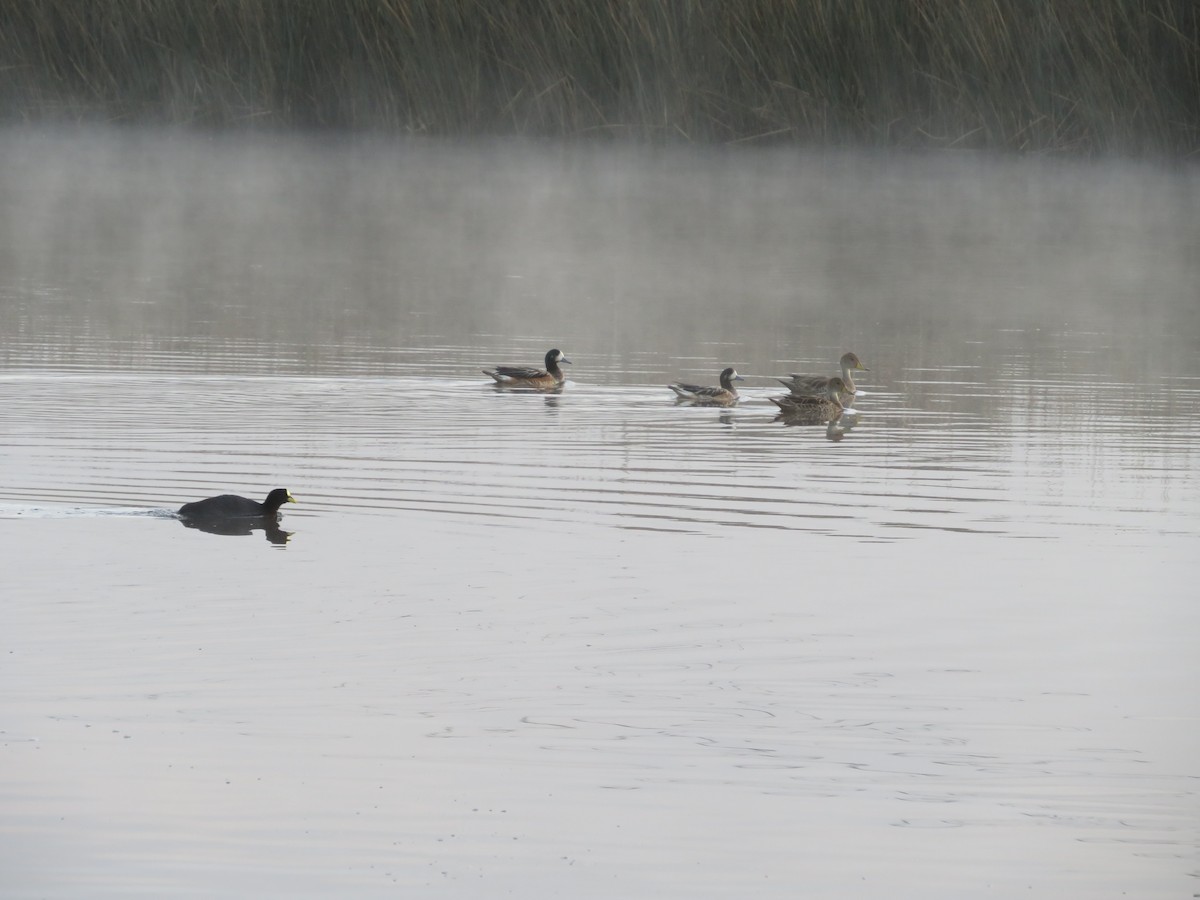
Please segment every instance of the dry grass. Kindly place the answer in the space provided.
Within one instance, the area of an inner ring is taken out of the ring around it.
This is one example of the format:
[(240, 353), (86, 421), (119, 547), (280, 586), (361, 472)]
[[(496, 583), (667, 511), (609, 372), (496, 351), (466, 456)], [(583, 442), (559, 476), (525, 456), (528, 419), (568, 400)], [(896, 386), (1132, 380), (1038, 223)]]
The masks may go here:
[(0, 6), (0, 120), (93, 120), (235, 126), (372, 129), (448, 135), (627, 136), (649, 140), (766, 141), (1190, 155), (1200, 149), (1200, 5), (1189, 0), (739, 0), (483, 0), (27, 0)]

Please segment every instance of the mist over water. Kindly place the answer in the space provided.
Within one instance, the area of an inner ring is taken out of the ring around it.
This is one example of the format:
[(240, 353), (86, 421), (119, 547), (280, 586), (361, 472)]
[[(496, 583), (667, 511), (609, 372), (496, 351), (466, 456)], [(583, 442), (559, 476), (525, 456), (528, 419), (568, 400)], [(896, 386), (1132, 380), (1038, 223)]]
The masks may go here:
[[(1042, 160), (689, 149), (595, 149), (503, 142), (488, 146), (414, 142), (171, 137), (118, 132), (86, 140), (16, 132), (5, 136), (3, 265), (16, 276), (5, 285), (6, 355), (30, 343), (69, 354), (99, 343), (105, 369), (126, 349), (143, 369), (145, 354), (164, 353), (223, 370), (231, 366), (330, 374), (364, 359), (381, 375), (379, 354), (475, 347), (507, 349), (514, 339), (570, 341), (589, 356), (590, 381), (625, 383), (676, 374), (671, 362), (715, 341), (733, 343), (756, 367), (808, 357), (823, 364), (869, 333), (903, 330), (914, 364), (938, 365), (928, 332), (936, 328), (940, 341), (977, 340), (986, 354), (998, 329), (1106, 334), (1116, 346), (1196, 335), (1197, 176), (1193, 168), (1166, 171), (1144, 164), (1079, 164)], [(462, 372), (457, 360), (424, 361), (441, 375)], [(56, 332), (78, 321), (89, 329), (85, 337)]]
[[(1197, 728), (1194, 588), (1200, 515), (1200, 177), (1194, 167), (965, 156), (269, 137), (208, 137), (160, 132), (12, 130), (0, 137), (0, 478), (2, 726), (0, 892), (18, 896), (321, 896), (393, 896), (397, 888), (443, 896), (891, 896), (1176, 897), (1195, 890)], [(833, 375), (845, 349), (867, 364), (852, 411), (832, 425), (788, 425), (769, 402), (789, 372)], [(183, 502), (230, 491), (259, 499), (279, 485), (295, 493), (276, 534), (221, 535), (185, 528), (171, 514)], [(480, 370), (498, 363), (537, 365), (552, 346), (574, 360), (561, 393), (499, 393)], [(677, 407), (667, 382), (713, 383), (728, 364), (748, 378), (735, 407)]]

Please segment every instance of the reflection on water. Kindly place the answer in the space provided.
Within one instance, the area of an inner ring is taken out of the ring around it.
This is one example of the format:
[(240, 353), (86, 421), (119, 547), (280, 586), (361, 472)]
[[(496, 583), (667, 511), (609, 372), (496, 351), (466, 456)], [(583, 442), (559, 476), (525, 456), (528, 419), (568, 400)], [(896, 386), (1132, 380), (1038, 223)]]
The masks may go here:
[(211, 534), (229, 536), (249, 536), (261, 530), (269, 543), (276, 545), (286, 545), (292, 533), (282, 529), (277, 521), (267, 517), (253, 519), (246, 518), (238, 519), (181, 519), (183, 526)]
[[(1181, 529), (1194, 509), (1196, 456), (1195, 390), (1171, 388), (1142, 403), (1131, 385), (1060, 383), (1058, 406), (1027, 402), (1041, 385), (999, 377), (986, 388), (959, 380), (923, 386), (926, 408), (916, 407), (905, 393), (874, 386), (837, 420), (783, 418), (769, 401), (780, 389), (747, 388), (736, 407), (678, 406), (663, 388), (569, 383), (561, 393), (496, 391), (480, 382), (409, 378), (332, 378), (22, 374), (1, 378), (9, 479), (0, 489), (0, 502), (177, 507), (180, 500), (229, 490), (254, 494), (270, 483), (301, 483), (306, 503), (288, 516), (341, 509), (391, 516), (398, 510), (422, 509), (482, 518), (534, 519), (573, 530), (593, 526), (721, 533), (732, 526), (808, 531), (876, 542), (912, 539), (914, 529), (979, 530), (1016, 537), (1103, 540), (1112, 529), (1150, 534)], [(963, 409), (972, 390), (987, 398), (987, 411)]]
[[(462, 897), (498, 894), (691, 897), (712, 894), (846, 896), (846, 871), (872, 895), (967, 896), (985, 881), (1003, 895), (1173, 897), (1191, 889), (1197, 756), (1194, 576), (1200, 507), (1196, 174), (1127, 166), (919, 159), (238, 141), (101, 135), (93, 142), (8, 133), (0, 182), (0, 533), (11, 558), (0, 594), (6, 691), (1, 869), (16, 892), (62, 896), (238, 892), (269, 877), (281, 896), (393, 896), (397, 887)], [(280, 523), (244, 522), (252, 541), (207, 539), (168, 522), (185, 499), (286, 484), (305, 500)], [(832, 375), (848, 346), (871, 365), (842, 416), (797, 422), (772, 405), (788, 372)], [(497, 388), (481, 371), (498, 359), (537, 362), (551, 345), (570, 349), (570, 380), (550, 391)], [(746, 377), (732, 406), (677, 405), (668, 382), (706, 382), (728, 364)]]
[(808, 410), (793, 408), (789, 409), (781, 409), (773, 420), (787, 427), (824, 426), (826, 439), (832, 441), (841, 441), (857, 422), (857, 413), (844, 411), (831, 417), (822, 410)]
[[(165, 491), (180, 496), (224, 488), (221, 473), (268, 464), (263, 480), (298, 480), (303, 459), (317, 459), (327, 482), (304, 486), (310, 510), (343, 507), (389, 511), (414, 506), (454, 510), (476, 516), (521, 515), (577, 524), (589, 521), (634, 526), (652, 516), (660, 527), (696, 528), (697, 490), (709, 495), (724, 514), (720, 520), (804, 528), (804, 502), (828, 503), (823, 491), (785, 501), (779, 490), (794, 491), (790, 476), (799, 454), (807, 454), (809, 468), (828, 480), (840, 477), (842, 465), (853, 464), (856, 485), (839, 494), (838, 506), (858, 506), (853, 491), (886, 465), (889, 446), (867, 447), (854, 460), (813, 456), (812, 446), (787, 439), (764, 404), (745, 404), (737, 410), (675, 409), (669, 402), (632, 391), (575, 387), (562, 396), (499, 395), (494, 398), (461, 384), (254, 381), (253, 392), (268, 396), (272, 417), (254, 433), (236, 412), (241, 392), (234, 381), (175, 379), (171, 389), (180, 406), (150, 425), (154, 441), (129, 428), (129, 419), (158, 396), (158, 386), (133, 379), (106, 380), (61, 378), (21, 380), (24, 397), (12, 396), (10, 418), (29, 404), (43, 409), (51, 392), (64, 407), (93, 409), (105, 398), (127, 398), (103, 420), (86, 425), (78, 421), (57, 436), (38, 429), (9, 443), (10, 457), (24, 473), (25, 485), (7, 487), (4, 500), (69, 498), (100, 505), (121, 497), (140, 503), (162, 502)], [(87, 483), (60, 469), (62, 457), (92, 450)], [(747, 483), (735, 478), (738, 465), (774, 470), (774, 479)], [(247, 403), (246, 418), (259, 419), (263, 409)], [(939, 480), (949, 479), (955, 466), (940, 467)], [(227, 403), (203, 406), (228, 390)], [(938, 440), (939, 432), (927, 428), (924, 443)], [(237, 437), (231, 445), (220, 444), (223, 434)], [(46, 456), (48, 441), (62, 449)], [(404, 394), (403, 411), (396, 407), (398, 394)], [(780, 501), (789, 515), (779, 518)]]

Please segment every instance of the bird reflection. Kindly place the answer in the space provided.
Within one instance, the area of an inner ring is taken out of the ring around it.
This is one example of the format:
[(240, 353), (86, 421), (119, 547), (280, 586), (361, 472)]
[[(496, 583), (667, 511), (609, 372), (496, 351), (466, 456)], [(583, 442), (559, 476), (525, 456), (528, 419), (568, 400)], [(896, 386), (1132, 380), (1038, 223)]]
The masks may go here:
[(773, 421), (778, 422), (790, 427), (822, 425), (839, 421), (844, 413), (840, 410), (834, 411), (819, 407), (793, 407), (780, 410)]
[(814, 409), (806, 410), (796, 410), (782, 411), (772, 420), (789, 427), (826, 425), (825, 439), (836, 442), (841, 441), (845, 435), (857, 425), (858, 421), (855, 415), (843, 412), (839, 412), (831, 417), (823, 411)]
[(267, 541), (276, 545), (286, 545), (293, 533), (282, 529), (274, 516), (195, 519), (183, 518), (179, 519), (185, 527), (199, 530), (212, 534), (231, 536), (248, 536), (259, 530), (263, 531)]
[(739, 401), (739, 396), (722, 398), (704, 397), (689, 397), (677, 396), (674, 401), (674, 405), (678, 407), (732, 407), (737, 405)]
[(513, 394), (558, 395), (563, 394), (564, 384), (560, 383), (555, 385), (544, 387), (523, 383), (510, 383), (498, 382), (487, 386), (496, 393)]
[(857, 419), (853, 416), (844, 414), (832, 420), (827, 424), (825, 436), (827, 440), (835, 442), (841, 441), (845, 435), (857, 424)]

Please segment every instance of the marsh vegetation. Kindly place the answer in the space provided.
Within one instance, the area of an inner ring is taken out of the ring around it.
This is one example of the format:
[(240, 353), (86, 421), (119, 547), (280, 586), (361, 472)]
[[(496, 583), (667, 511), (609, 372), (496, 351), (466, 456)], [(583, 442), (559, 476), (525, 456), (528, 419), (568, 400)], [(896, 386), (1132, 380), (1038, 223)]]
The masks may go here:
[(346, 128), (443, 135), (609, 136), (709, 142), (780, 141), (901, 147), (997, 148), (1108, 153), (1192, 154), (1200, 144), (1200, 62), (1197, 6), (1172, 0), (1102, 0), (1098, 3), (953, 0), (907, 3), (854, 0), (756, 0), (734, 3), (664, 0), (520, 3), (333, 0), (274, 4), (237, 0), (187, 4), (97, 0), (34, 0), (0, 9), (0, 117), (9, 121), (82, 120), (161, 122), (205, 127)]

